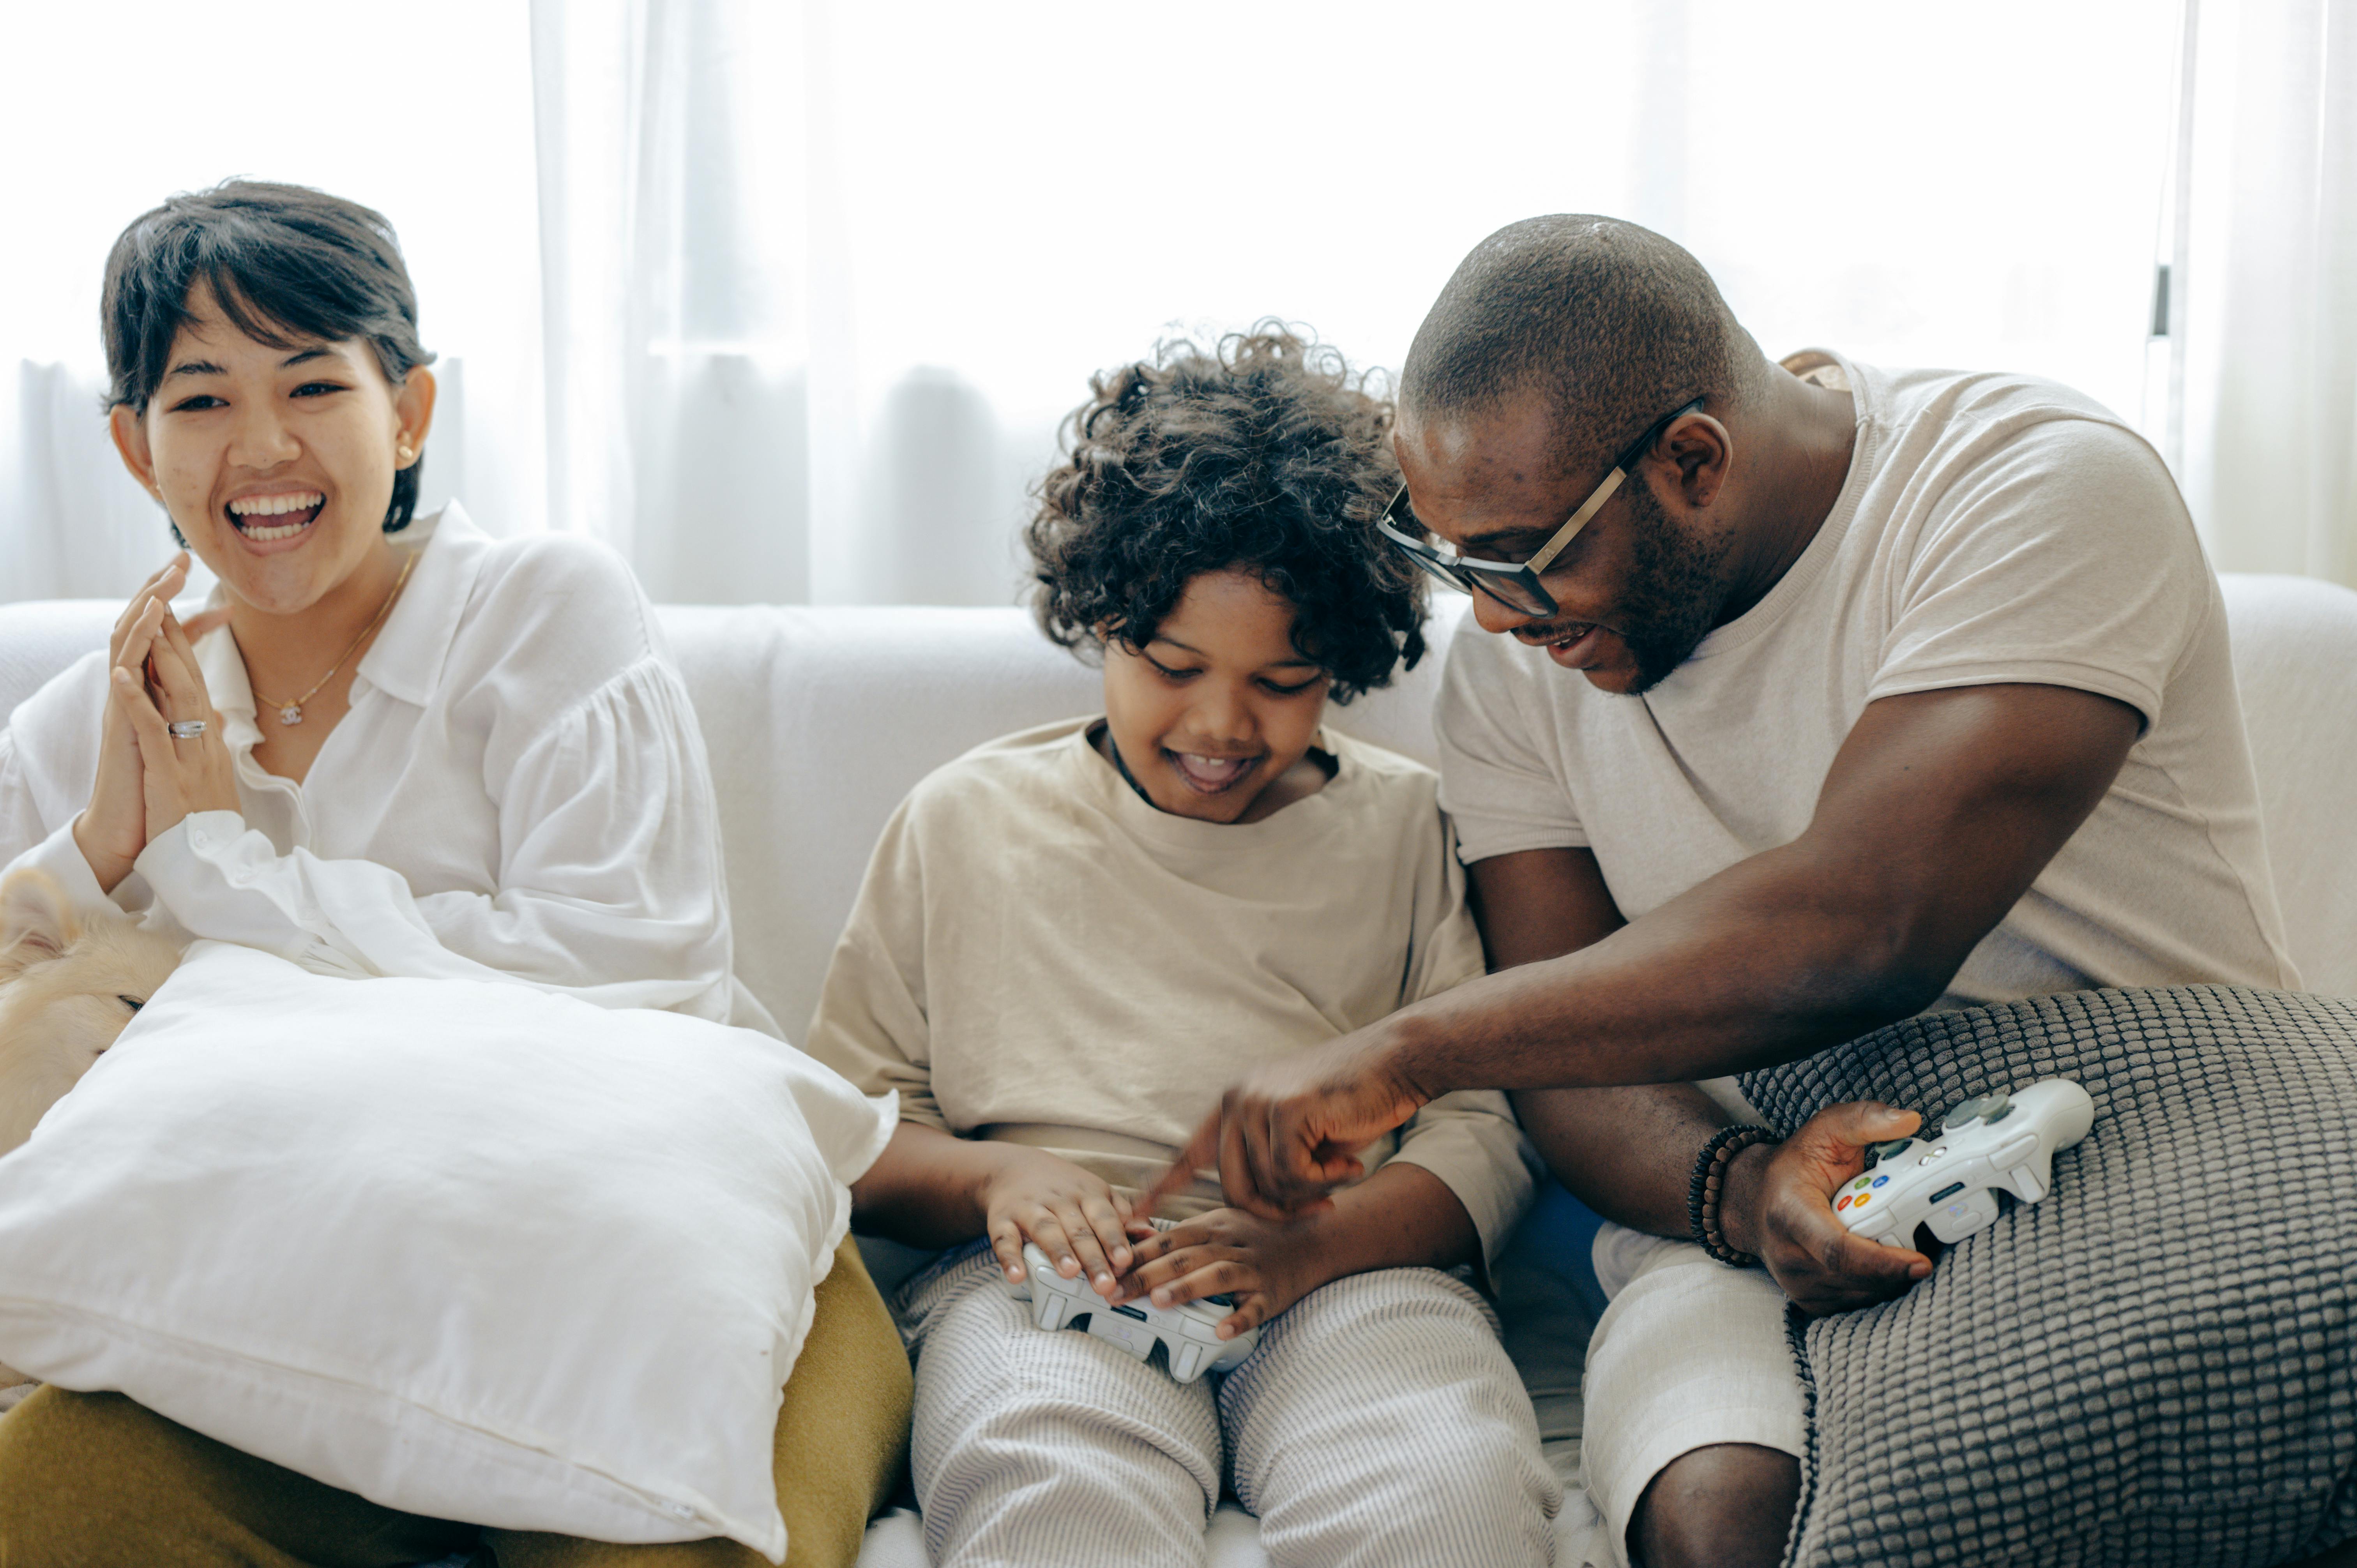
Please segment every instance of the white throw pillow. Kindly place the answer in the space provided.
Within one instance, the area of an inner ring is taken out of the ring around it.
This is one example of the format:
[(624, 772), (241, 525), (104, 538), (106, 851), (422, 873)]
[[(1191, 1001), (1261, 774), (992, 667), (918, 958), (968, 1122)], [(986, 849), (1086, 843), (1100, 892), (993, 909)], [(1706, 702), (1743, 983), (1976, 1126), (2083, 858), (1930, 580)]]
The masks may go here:
[(321, 978), (255, 950), (202, 942), (88, 1076), (0, 1165), (0, 1360), (72, 1390), (112, 1390), (234, 1447), (403, 1511), (625, 1542), (729, 1536), (778, 1562), (786, 1550), (770, 1457), (781, 1392), (849, 1213), (847, 1189), (889, 1139), (895, 1113), (781, 1041), (669, 1013), (609, 1011), (516, 984)]

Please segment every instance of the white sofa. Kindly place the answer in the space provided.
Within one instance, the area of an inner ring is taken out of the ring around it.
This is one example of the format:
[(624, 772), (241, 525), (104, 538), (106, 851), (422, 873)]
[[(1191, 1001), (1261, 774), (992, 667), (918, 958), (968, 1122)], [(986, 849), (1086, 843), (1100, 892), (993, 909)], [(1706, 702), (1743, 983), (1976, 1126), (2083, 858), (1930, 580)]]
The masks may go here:
[[(836, 931), (847, 913), (873, 842), (896, 802), (928, 770), (987, 737), (1097, 706), (1097, 675), (1046, 642), (1016, 610), (668, 607), (662, 612), (700, 715), (720, 792), (741, 974), (792, 1035), (809, 1019)], [(2239, 678), (2268, 822), (2269, 847), (2295, 956), (2312, 989), (2357, 994), (2357, 592), (2292, 577), (2229, 576), (2225, 582)], [(1510, 1346), (1532, 1390), (1557, 1468), (1577, 1477), (1579, 1369), (1593, 1303), (1583, 1295), (1580, 1213), (1557, 1192), (1544, 1199), (1500, 1272)], [(103, 637), (116, 607), (91, 601), (0, 606), (0, 714)], [(1429, 761), (1434, 755), (1428, 700), (1462, 600), (1449, 599), (1431, 628), (1435, 653), (1397, 685), (1335, 715), (1340, 728)], [(873, 1527), (862, 1568), (922, 1568), (925, 1559), (914, 1518), (900, 1513)], [(1215, 1568), (1263, 1564), (1253, 1522), (1229, 1507), (1211, 1527)], [(1577, 1493), (1566, 1506), (1559, 1561), (1575, 1565), (1588, 1556), (1588, 1515)], [(880, 1247), (872, 1259), (882, 1274), (907, 1262)]]

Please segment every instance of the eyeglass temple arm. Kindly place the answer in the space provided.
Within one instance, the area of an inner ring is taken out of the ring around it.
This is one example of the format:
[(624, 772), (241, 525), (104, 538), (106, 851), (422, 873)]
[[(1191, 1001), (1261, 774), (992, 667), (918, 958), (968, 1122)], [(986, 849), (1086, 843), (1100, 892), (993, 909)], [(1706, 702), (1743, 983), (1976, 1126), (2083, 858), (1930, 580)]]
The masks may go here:
[(1626, 468), (1616, 466), (1576, 513), (1571, 517), (1548, 543), (1523, 564), (1526, 570), (1534, 575), (1543, 573), (1619, 489), (1626, 477)]
[(1543, 573), (1555, 558), (1570, 543), (1625, 480), (1629, 468), (1641, 459), (1671, 424), (1703, 407), (1707, 398), (1696, 397), (1668, 414), (1649, 429), (1617, 458), (1611, 470), (1589, 498), (1544, 547), (1523, 564), (1533, 574)]

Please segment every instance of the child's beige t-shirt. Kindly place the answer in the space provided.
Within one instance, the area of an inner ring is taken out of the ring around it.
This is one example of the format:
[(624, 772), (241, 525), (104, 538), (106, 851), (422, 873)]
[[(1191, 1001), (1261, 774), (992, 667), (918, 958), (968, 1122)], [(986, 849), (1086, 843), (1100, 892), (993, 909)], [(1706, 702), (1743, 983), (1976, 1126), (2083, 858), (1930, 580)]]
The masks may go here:
[[(1406, 758), (1326, 730), (1318, 742), (1338, 763), (1325, 788), (1257, 822), (1224, 826), (1166, 814), (1142, 800), (1087, 740), (1095, 719), (1066, 721), (992, 741), (928, 776), (889, 820), (830, 967), (805, 1048), (870, 1094), (897, 1089), (904, 1120), (1052, 1150), (1124, 1188), (1140, 1189), (1164, 1170), (1228, 1083), (1270, 1056), (1329, 1040), (1484, 972), (1483, 956), (1432, 771)], [(1493, 1255), (1533, 1193), (1532, 1160), (1502, 1093), (1447, 1094), (1363, 1155), (1370, 1171), (1391, 1156), (1426, 1167), (1458, 1196)], [(1220, 1205), (1218, 1184), (1205, 1178), (1163, 1210), (1183, 1216)]]

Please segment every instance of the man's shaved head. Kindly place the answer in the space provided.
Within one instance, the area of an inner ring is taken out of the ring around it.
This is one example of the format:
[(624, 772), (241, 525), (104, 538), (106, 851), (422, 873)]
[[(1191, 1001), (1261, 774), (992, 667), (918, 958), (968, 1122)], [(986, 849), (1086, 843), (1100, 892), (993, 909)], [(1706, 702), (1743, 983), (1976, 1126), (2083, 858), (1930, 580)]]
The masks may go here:
[[(1854, 424), (1846, 393), (1822, 406), (1767, 362), (1697, 261), (1675, 243), (1634, 224), (1594, 215), (1554, 215), (1514, 223), (1483, 240), (1457, 269), (1418, 331), (1399, 380), (1394, 439), (1415, 524), (1472, 557), (1525, 561), (1548, 542), (1602, 481), (1607, 466), (1652, 425), (1666, 421), (1645, 456), (1544, 571), (1555, 610), (1536, 617), (1476, 594), (1475, 618), (1489, 631), (1511, 634), (1606, 691), (1640, 693), (1671, 675), (1710, 631), (1752, 601), (1788, 564), (1795, 532), (1775, 493), (1800, 456), (1828, 473), (1845, 465)], [(1684, 419), (1668, 417), (1700, 398), (1705, 406)]]
[(1566, 468), (1599, 467), (1651, 422), (1694, 397), (1710, 395), (1718, 411), (1739, 401), (1763, 362), (1756, 346), (1735, 322), (1708, 274), (1692, 255), (1671, 241), (1632, 223), (1593, 215), (1555, 215), (1522, 220), (1492, 233), (1470, 252), (1444, 288), (1415, 338), (1399, 384), (1400, 410), (1411, 421), (1453, 420), (1534, 392), (1552, 400)]

